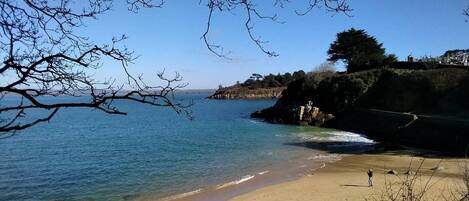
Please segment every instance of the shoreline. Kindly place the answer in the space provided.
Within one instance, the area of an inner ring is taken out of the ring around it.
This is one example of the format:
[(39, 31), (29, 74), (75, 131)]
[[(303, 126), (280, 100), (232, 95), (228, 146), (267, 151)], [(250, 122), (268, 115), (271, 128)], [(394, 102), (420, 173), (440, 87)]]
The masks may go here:
[[(298, 179), (268, 186), (248, 192), (230, 199), (230, 201), (283, 201), (288, 200), (303, 201), (333, 201), (346, 199), (350, 201), (359, 200), (380, 200), (386, 193), (386, 189), (396, 189), (407, 178), (417, 177), (414, 188), (417, 192), (422, 191), (427, 188), (427, 182), (431, 184), (423, 197), (429, 197), (442, 199), (452, 193), (454, 189), (460, 189), (463, 185), (463, 168), (462, 164), (469, 163), (469, 159), (459, 158), (450, 158), (438, 156), (417, 156), (404, 152), (399, 151), (397, 152), (389, 152), (374, 154), (367, 153), (363, 154), (353, 154), (346, 156), (340, 160), (329, 164), (327, 167), (320, 169)], [(374, 187), (368, 187), (366, 171), (370, 168), (374, 170)], [(397, 171), (397, 175), (388, 174), (389, 169)], [(411, 171), (410, 175), (406, 173), (411, 165)]]
[(297, 142), (293, 141), (284, 143), (285, 145), (301, 147), (304, 150), (296, 156), (285, 161), (280, 161), (265, 167), (260, 167), (256, 169), (241, 173), (238, 177), (218, 183), (201, 186), (195, 186), (191, 189), (171, 195), (161, 196), (157, 194), (148, 194), (140, 196), (133, 200), (144, 201), (223, 201), (227, 201), (247, 193), (270, 186), (293, 181), (299, 179), (327, 166), (326, 164), (332, 164), (337, 161), (352, 154), (369, 152), (378, 149), (380, 146), (371, 140), (361, 139), (347, 139), (351, 137), (360, 137), (360, 135), (331, 129), (332, 130), (324, 130), (320, 132), (329, 135), (329, 140), (324, 141), (324, 136), (313, 136), (308, 133), (312, 131), (300, 132), (297, 137), (301, 140)]
[(333, 154), (323, 151), (310, 149), (301, 155), (280, 164), (275, 164), (269, 168), (256, 171), (246, 174), (234, 180), (199, 188), (195, 186), (194, 190), (160, 198), (156, 195), (144, 195), (134, 200), (143, 201), (203, 201), (218, 201), (229, 200), (235, 197), (255, 190), (274, 185), (296, 180), (318, 169), (325, 167), (327, 163), (332, 163), (342, 159), (343, 155), (341, 154)]
[[(264, 169), (252, 170), (248, 173), (233, 180), (222, 183), (201, 187), (185, 192), (161, 198), (156, 195), (141, 196), (135, 200), (178, 201), (248, 201), (255, 200), (260, 201), (309, 200), (342, 200), (341, 198), (346, 197), (350, 200), (362, 200), (371, 199), (383, 192), (383, 186), (387, 186), (385, 177), (394, 182), (402, 177), (412, 163), (412, 172), (422, 160), (422, 178), (427, 178), (433, 173), (440, 184), (436, 185), (436, 191), (447, 191), (449, 185), (462, 184), (462, 179), (461, 161), (468, 163), (469, 159), (459, 158), (449, 158), (432, 151), (409, 148), (409, 147), (391, 151), (377, 144), (371, 144), (339, 143), (326, 143), (326, 147), (314, 146), (307, 142), (301, 143), (307, 150), (299, 156), (279, 164), (273, 164)], [(366, 172), (370, 168), (375, 170), (375, 188), (368, 188)], [(398, 171), (399, 176), (386, 174), (390, 169)], [(440, 162), (443, 168), (436, 171), (431, 171), (432, 168), (438, 168)], [(430, 196), (442, 196), (431, 191)]]
[[(261, 171), (243, 176), (236, 180), (203, 188), (199, 188), (192, 191), (162, 198), (157, 198), (150, 196), (142, 197), (136, 200), (177, 201), (249, 201), (253, 200), (260, 201), (283, 201), (287, 200), (308, 201), (341, 200), (345, 197), (349, 200), (364, 200), (369, 199), (373, 200), (382, 195), (389, 181), (396, 183), (407, 176), (406, 172), (411, 164), (411, 172), (418, 172), (419, 180), (426, 181), (431, 177), (432, 188), (427, 192), (428, 196), (437, 197), (445, 196), (442, 192), (448, 192), (456, 186), (462, 187), (463, 163), (469, 163), (469, 159), (451, 157), (451, 158), (438, 155), (429, 155), (421, 156), (420, 150), (410, 149), (380, 152), (376, 149), (369, 152), (336, 154), (325, 151), (320, 151), (312, 149), (309, 155), (303, 155), (297, 159), (284, 164), (284, 166)], [(375, 172), (373, 189), (368, 187), (366, 171), (371, 168)], [(398, 171), (398, 175), (391, 175), (386, 172), (390, 170)], [(420, 188), (425, 185), (420, 181), (415, 188)], [(421, 162), (421, 169), (417, 170)]]

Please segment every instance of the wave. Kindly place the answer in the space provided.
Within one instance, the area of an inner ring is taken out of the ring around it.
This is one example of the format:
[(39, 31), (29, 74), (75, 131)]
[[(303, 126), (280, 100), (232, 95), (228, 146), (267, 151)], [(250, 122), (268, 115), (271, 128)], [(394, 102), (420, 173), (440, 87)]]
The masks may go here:
[(198, 189), (196, 190), (180, 194), (175, 195), (168, 197), (160, 199), (158, 200), (161, 201), (169, 201), (183, 198), (193, 195), (200, 193), (202, 190), (203, 189)]
[(269, 173), (269, 171), (263, 171), (256, 174), (263, 175), (267, 173)]
[(345, 131), (320, 131), (322, 132), (318, 132), (312, 133), (311, 132), (305, 133), (300, 133), (299, 136), (302, 140), (308, 141), (329, 142), (350, 142), (371, 143), (376, 143), (372, 140), (366, 138), (359, 134)]
[[(170, 201), (188, 197), (193, 195), (201, 193), (203, 191), (207, 190), (206, 188), (205, 190), (201, 188), (196, 190), (171, 196), (159, 199), (157, 200), (160, 201)], [(231, 186), (240, 184), (244, 182), (248, 181), (256, 177), (253, 175), (246, 175), (237, 180), (229, 182), (223, 184), (217, 185), (215, 189), (217, 190)], [(267, 171), (263, 171), (255, 174), (262, 175), (269, 173), (269, 171), (265, 170)]]
[(325, 161), (334, 160), (340, 160), (341, 158), (341, 156), (337, 154), (317, 154), (312, 156), (311, 156), (306, 159), (309, 160), (327, 160)]
[(222, 184), (217, 186), (216, 189), (220, 189), (225, 188), (229, 186), (237, 185), (250, 180), (254, 178), (256, 176), (252, 175), (245, 175), (247, 176), (243, 176), (241, 179), (237, 180)]

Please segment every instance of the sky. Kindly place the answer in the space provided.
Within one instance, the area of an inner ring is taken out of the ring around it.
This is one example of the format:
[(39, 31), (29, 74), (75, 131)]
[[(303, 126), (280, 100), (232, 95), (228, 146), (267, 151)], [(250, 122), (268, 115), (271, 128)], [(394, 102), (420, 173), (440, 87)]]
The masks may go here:
[[(328, 47), (335, 39), (337, 33), (351, 28), (364, 29), (382, 43), (388, 53), (396, 54), (403, 61), (410, 54), (416, 57), (427, 56), (438, 56), (451, 49), (469, 49), (469, 22), (466, 22), (469, 18), (462, 15), (462, 9), (469, 5), (469, 0), (348, 0), (352, 10), (351, 17), (339, 14), (334, 15), (322, 9), (316, 9), (305, 16), (296, 16), (295, 11), (306, 7), (306, 0), (296, 0), (282, 8), (273, 7), (274, 0), (255, 0), (259, 10), (266, 14), (277, 13), (283, 24), (275, 23), (268, 20), (255, 20), (254, 34), (270, 42), (265, 47), (278, 53), (279, 57), (270, 57), (261, 52), (250, 39), (244, 27), (244, 10), (239, 9), (232, 12), (214, 13), (209, 39), (215, 43), (223, 46), (225, 50), (231, 52), (228, 56), (233, 59), (219, 58), (207, 49), (201, 37), (206, 28), (208, 13), (207, 7), (198, 4), (199, 0), (167, 0), (163, 8), (142, 9), (136, 14), (128, 11), (123, 3), (116, 3), (112, 10), (94, 20), (86, 21), (87, 26), (78, 31), (98, 44), (109, 42), (112, 37), (124, 34), (130, 38), (123, 42), (126, 47), (134, 51), (139, 57), (130, 67), (130, 71), (135, 74), (143, 74), (146, 80), (156, 80), (156, 73), (164, 70), (169, 76), (176, 72), (181, 74), (189, 89), (205, 89), (216, 88), (220, 85), (227, 86), (247, 79), (253, 72), (262, 74), (291, 72), (299, 70), (310, 71), (318, 65), (326, 61)], [(124, 79), (124, 73), (117, 63), (105, 61), (103, 67), (94, 75), (101, 79), (114, 78), (120, 80)], [(338, 70), (344, 70), (340, 64)]]

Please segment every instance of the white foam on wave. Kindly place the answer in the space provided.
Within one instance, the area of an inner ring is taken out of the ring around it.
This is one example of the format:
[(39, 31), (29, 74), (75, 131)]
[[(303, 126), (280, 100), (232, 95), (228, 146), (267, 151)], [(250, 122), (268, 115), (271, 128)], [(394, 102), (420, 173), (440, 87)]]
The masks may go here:
[[(203, 191), (203, 189), (198, 189), (196, 190), (180, 194), (167, 197), (160, 199), (157, 200), (159, 201), (170, 201), (188, 197), (199, 193)], [(218, 185), (216, 188), (217, 190), (220, 189), (235, 185), (237, 185), (250, 180), (254, 178), (256, 176), (252, 175), (248, 175), (244, 176), (238, 180), (233, 181)], [(263, 171), (256, 174), (262, 175), (266, 174), (270, 171)]]
[(317, 154), (310, 156), (306, 159), (311, 160), (329, 160), (333, 159), (338, 160), (342, 157), (341, 156), (337, 154)]
[(226, 187), (234, 185), (237, 185), (250, 180), (254, 178), (256, 176), (252, 175), (245, 175), (247, 176), (243, 176), (241, 179), (233, 181), (223, 184), (217, 186), (216, 189), (226, 188)]
[(318, 168), (316, 168), (316, 170), (319, 169), (325, 168), (326, 167), (326, 163), (324, 163)]
[(263, 171), (256, 174), (263, 175), (267, 173), (269, 173), (269, 171)]
[(322, 132), (314, 133), (302, 133), (298, 136), (303, 140), (308, 141), (333, 142), (353, 142), (370, 143), (374, 143), (374, 141), (370, 139), (368, 139), (359, 134), (345, 131), (320, 131)]
[(192, 191), (176, 195), (160, 199), (158, 200), (161, 201), (169, 201), (183, 198), (193, 195), (200, 193), (202, 190), (203, 189), (199, 189)]

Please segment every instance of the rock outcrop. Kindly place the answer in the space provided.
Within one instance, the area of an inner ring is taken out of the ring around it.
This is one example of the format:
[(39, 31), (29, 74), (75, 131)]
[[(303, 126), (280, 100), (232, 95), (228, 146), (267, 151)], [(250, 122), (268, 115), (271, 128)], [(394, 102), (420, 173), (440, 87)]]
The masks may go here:
[(364, 134), (377, 141), (393, 145), (404, 145), (458, 154), (463, 154), (469, 146), (469, 77), (469, 70), (449, 68), (447, 69), (423, 70), (407, 70), (385, 69), (373, 70), (348, 74), (338, 74), (327, 76), (312, 76), (291, 83), (274, 106), (253, 113), (251, 117), (260, 118), (273, 123), (322, 126)]
[(309, 101), (306, 105), (302, 106), (299, 106), (299, 107), (295, 109), (295, 118), (297, 122), (298, 120), (298, 124), (303, 125), (309, 125), (320, 126), (324, 124), (327, 121), (335, 117), (331, 114), (327, 114), (322, 112), (318, 107), (314, 107), (312, 101)]
[[(334, 118), (334, 114), (326, 113), (320, 110), (320, 108), (314, 106), (312, 101), (308, 101), (305, 105), (299, 105), (295, 107), (291, 108), (286, 108), (283, 112), (284, 117), (288, 115), (288, 118), (280, 118), (276, 119), (274, 118), (280, 115), (276, 114), (269, 114), (269, 112), (276, 112), (273, 110), (268, 109), (254, 112), (250, 117), (257, 118), (263, 118), (273, 123), (282, 123), (303, 125), (322, 126), (326, 122)], [(274, 117), (272, 119), (269, 117)]]

